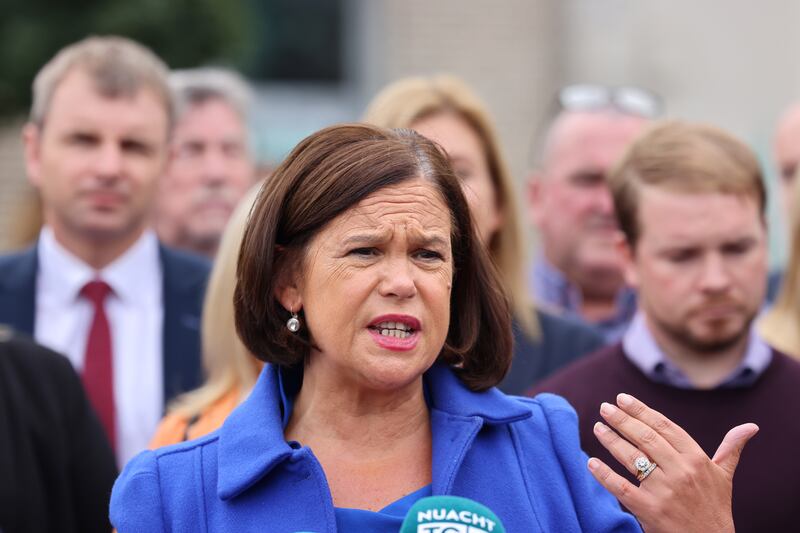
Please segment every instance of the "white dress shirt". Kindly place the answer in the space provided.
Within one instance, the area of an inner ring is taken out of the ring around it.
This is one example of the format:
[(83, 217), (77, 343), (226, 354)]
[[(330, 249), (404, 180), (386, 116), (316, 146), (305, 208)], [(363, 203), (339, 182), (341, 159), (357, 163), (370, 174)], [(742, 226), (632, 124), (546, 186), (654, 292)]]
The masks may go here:
[(96, 271), (61, 246), (50, 228), (44, 227), (39, 238), (34, 335), (38, 342), (66, 355), (78, 373), (82, 371), (89, 331), (94, 315), (92, 303), (79, 295), (86, 282), (99, 278), (109, 284), (113, 291), (104, 302), (112, 338), (114, 393), (116, 411), (117, 459), (120, 467), (146, 447), (163, 414), (164, 407), (162, 341), (163, 317), (162, 273), (157, 239), (153, 231), (147, 231), (121, 256), (101, 271)]

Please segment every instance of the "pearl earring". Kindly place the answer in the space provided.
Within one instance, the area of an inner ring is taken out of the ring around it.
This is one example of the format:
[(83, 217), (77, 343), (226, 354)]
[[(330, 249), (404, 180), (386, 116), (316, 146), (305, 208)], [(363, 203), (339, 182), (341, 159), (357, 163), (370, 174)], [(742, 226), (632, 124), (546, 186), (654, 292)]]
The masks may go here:
[(290, 332), (295, 333), (300, 330), (300, 322), (297, 313), (291, 310), (291, 317), (287, 320), (286, 325), (287, 328)]

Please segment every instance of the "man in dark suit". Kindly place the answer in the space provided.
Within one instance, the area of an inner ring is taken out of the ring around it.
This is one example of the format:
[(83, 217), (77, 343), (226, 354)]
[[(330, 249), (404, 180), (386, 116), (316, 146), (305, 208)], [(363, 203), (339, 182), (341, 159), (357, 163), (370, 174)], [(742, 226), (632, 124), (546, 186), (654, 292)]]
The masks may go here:
[(164, 64), (149, 50), (129, 39), (92, 37), (63, 49), (41, 69), (34, 82), (31, 117), (23, 132), (27, 173), (43, 199), (45, 225), (34, 248), (0, 259), (0, 321), (32, 335), (43, 344), (65, 354), (82, 377), (88, 395), (122, 464), (146, 446), (169, 398), (199, 383), (199, 318), (208, 265), (204, 260), (162, 247), (150, 226), (157, 181), (167, 163), (172, 111)]

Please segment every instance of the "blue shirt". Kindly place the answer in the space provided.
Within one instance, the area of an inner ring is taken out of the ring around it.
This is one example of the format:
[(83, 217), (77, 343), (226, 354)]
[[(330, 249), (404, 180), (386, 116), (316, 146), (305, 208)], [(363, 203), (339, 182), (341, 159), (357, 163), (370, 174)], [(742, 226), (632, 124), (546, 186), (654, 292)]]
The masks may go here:
[[(578, 319), (587, 322), (581, 313), (582, 301), (582, 295), (579, 287), (570, 282), (567, 278), (540, 255), (534, 262), (531, 274), (531, 286), (538, 301), (545, 303), (565, 312)], [(598, 322), (590, 322), (603, 336), (607, 344), (614, 343), (620, 340), (636, 312), (637, 300), (635, 290), (625, 286), (618, 294), (616, 298), (616, 308), (613, 316)]]
[[(658, 345), (647, 325), (644, 315), (640, 311), (634, 318), (622, 341), (623, 351), (628, 359), (649, 378), (654, 381), (680, 388), (691, 389), (696, 388), (685, 375), (664, 353)], [(748, 344), (743, 358), (734, 370), (716, 386), (721, 388), (750, 387), (768, 367), (772, 357), (772, 349), (760, 338), (753, 324), (750, 329)]]
[(412, 506), (420, 499), (432, 495), (432, 485), (426, 486), (399, 499), (377, 512), (358, 509), (341, 508), (335, 507), (336, 522), (338, 530), (344, 532), (396, 533), (400, 530), (403, 520)]

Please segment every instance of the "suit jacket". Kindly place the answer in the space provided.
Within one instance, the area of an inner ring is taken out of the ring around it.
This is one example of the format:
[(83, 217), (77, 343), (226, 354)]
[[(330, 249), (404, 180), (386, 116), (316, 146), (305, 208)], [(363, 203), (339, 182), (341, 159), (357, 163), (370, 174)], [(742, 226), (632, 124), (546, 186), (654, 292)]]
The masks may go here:
[(587, 354), (594, 352), (605, 345), (605, 340), (601, 333), (588, 324), (568, 316), (563, 316), (540, 309), (536, 309), (540, 330), (540, 336), (537, 340), (530, 338), (518, 322), (513, 322), (514, 346), (513, 357), (511, 367), (498, 388), (507, 394), (522, 395), (536, 383), (563, 367)]
[[(201, 382), (200, 343), (199, 330), (203, 296), (210, 267), (206, 259), (160, 245), (159, 250), (163, 274), (163, 300), (164, 304), (163, 349), (164, 399), (168, 401), (178, 394), (196, 388)], [(35, 246), (20, 252), (0, 257), (0, 323), (9, 325), (19, 331), (34, 337), (36, 281), (38, 267), (38, 255)]]
[[(284, 440), (278, 367), (267, 364), (250, 396), (227, 419), (221, 429), (197, 440), (144, 452), (129, 462), (112, 490), (110, 517), (120, 533), (148, 531), (192, 532), (307, 531), (333, 533), (337, 531), (333, 503), (325, 474), (310, 448)], [(469, 391), (448, 367), (436, 364), (424, 375), (428, 387), (432, 438), (432, 494), (454, 495), (475, 499), (495, 512), (509, 533), (565, 532), (640, 532), (636, 519), (622, 512), (613, 496), (592, 477), (586, 466), (587, 456), (580, 450), (575, 412), (562, 398), (545, 394), (533, 399), (510, 397), (493, 388), (481, 393)]]
[(80, 381), (68, 360), (60, 355), (23, 338), (11, 337), (9, 328), (2, 328), (0, 339), (0, 530), (6, 533), (71, 532), (108, 533), (110, 527), (107, 512), (111, 488), (117, 473), (115, 458), (101, 426), (87, 400)]

